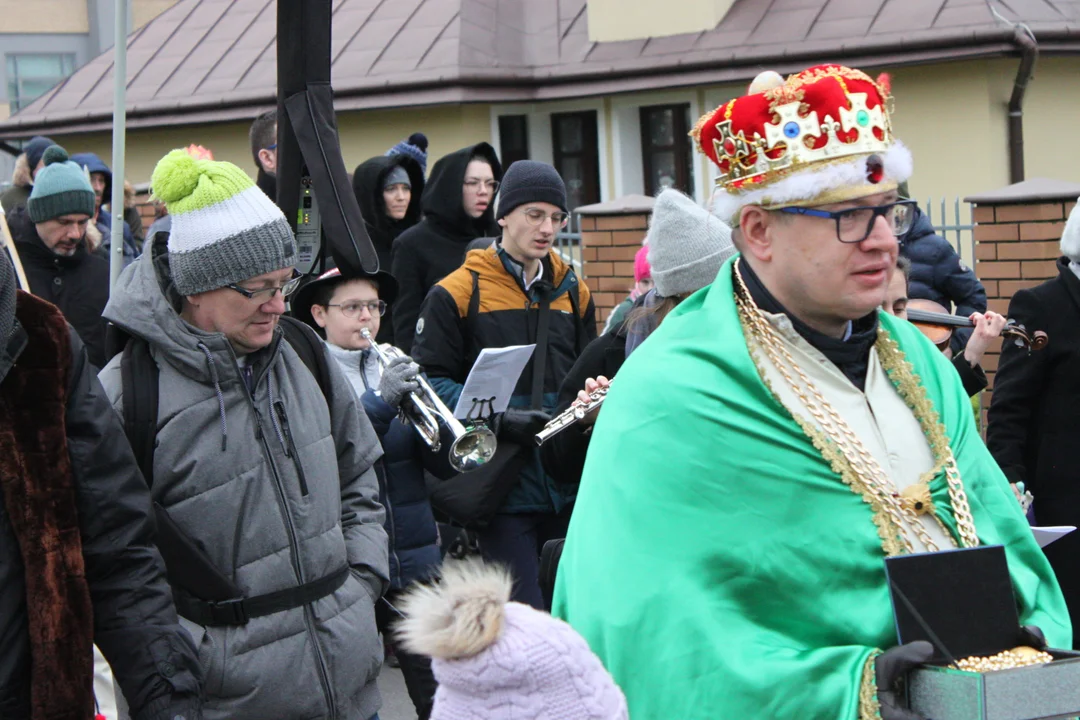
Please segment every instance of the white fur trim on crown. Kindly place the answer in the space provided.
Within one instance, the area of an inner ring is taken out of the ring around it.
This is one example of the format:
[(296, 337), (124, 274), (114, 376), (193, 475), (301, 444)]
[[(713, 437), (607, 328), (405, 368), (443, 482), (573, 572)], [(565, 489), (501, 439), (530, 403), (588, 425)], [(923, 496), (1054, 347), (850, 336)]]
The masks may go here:
[[(855, 161), (825, 165), (817, 169), (809, 169), (789, 175), (781, 180), (758, 189), (738, 194), (733, 194), (719, 189), (713, 199), (713, 213), (722, 219), (733, 218), (742, 207), (749, 205), (773, 205), (810, 200), (830, 190), (848, 186), (859, 186), (867, 184), (866, 173), (866, 156), (860, 156)], [(900, 141), (896, 141), (883, 157), (885, 179), (900, 184), (910, 178), (913, 170), (913, 160), (910, 152)]]
[(1067, 256), (1072, 262), (1080, 263), (1080, 198), (1078, 198), (1078, 203), (1070, 213), (1067, 223), (1060, 242), (1060, 248), (1062, 255)]

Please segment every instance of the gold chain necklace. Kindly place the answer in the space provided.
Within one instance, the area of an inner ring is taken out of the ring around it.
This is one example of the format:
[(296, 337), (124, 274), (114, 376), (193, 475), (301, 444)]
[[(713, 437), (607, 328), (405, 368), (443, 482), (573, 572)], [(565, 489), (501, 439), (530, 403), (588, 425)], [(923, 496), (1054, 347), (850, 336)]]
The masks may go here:
[[(890, 527), (893, 538), (899, 538), (903, 549), (910, 553), (915, 551), (908, 529), (913, 531), (929, 552), (940, 550), (919, 519), (915, 509), (898, 494), (890, 478), (847, 423), (828, 402), (790, 354), (772, 324), (767, 321), (751, 297), (739, 270), (740, 259), (734, 264), (734, 275), (737, 282), (735, 296), (741, 323), (748, 338), (754, 339), (789, 387), (817, 423), (832, 446), (838, 449), (868, 495), (868, 501), (883, 513), (885, 550), (894, 555), (899, 549), (887, 537)], [(945, 470), (950, 501), (963, 547), (977, 547), (979, 543), (965, 490), (959, 476), (959, 472), (940, 423), (936, 417), (928, 417), (926, 404), (905, 397), (928, 438), (936, 463)], [(910, 365), (899, 361), (889, 374), (894, 383), (893, 373), (911, 375)], [(925, 390), (917, 383), (901, 383), (899, 389), (921, 391), (925, 400)], [(814, 429), (792, 413), (804, 431), (813, 439)], [(762, 368), (757, 367), (762, 380), (769, 386)], [(890, 342), (884, 330), (879, 330), (879, 344), (883, 335)], [(770, 386), (778, 402), (783, 403)]]

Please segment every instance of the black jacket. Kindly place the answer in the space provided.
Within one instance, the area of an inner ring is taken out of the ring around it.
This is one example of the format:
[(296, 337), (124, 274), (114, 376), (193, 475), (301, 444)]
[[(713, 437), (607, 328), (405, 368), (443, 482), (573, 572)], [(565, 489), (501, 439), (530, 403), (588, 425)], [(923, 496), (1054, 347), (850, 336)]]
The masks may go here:
[(466, 169), (471, 158), (476, 155), (486, 158), (491, 165), (496, 180), (501, 180), (502, 169), (494, 149), (486, 142), (446, 155), (435, 163), (422, 196), (423, 218), (417, 225), (402, 233), (393, 243), (392, 272), (399, 284), (399, 293), (395, 306), (394, 335), (396, 345), (406, 353), (410, 352), (421, 305), (428, 291), (440, 280), (462, 265), (469, 242), (480, 237), (502, 235), (494, 219), (494, 202), (479, 219), (470, 218), (464, 211), (462, 195)]
[(959, 375), (966, 393), (972, 398), (988, 386), (988, 381), (982, 366), (977, 364), (973, 367), (962, 352), (952, 358), (953, 365)]
[[(72, 331), (71, 344), (74, 359), (68, 390), (66, 429), (79, 518), (81, 547), (94, 615), (94, 641), (108, 661), (136, 720), (167, 720), (183, 714), (188, 720), (198, 720), (202, 673), (189, 635), (180, 627), (160, 555), (154, 545), (149, 490), (141, 476), (120, 423), (90, 365), (82, 342)], [(25, 645), (25, 652), (0, 653), (0, 680), (22, 675), (29, 679), (29, 667), (19, 668), (18, 663), (29, 663), (29, 641), (26, 635), (25, 587), (21, 579), (0, 585), (1, 635), (7, 648)], [(5, 347), (0, 347), (0, 383), (26, 345), (26, 333), (17, 329)], [(0, 518), (0, 558), (7, 560), (21, 556), (6, 517)], [(11, 698), (0, 697), (3, 718), (19, 718), (5, 702)], [(4, 515), (4, 503), (0, 501), (0, 516)]]
[[(553, 414), (557, 415), (568, 409), (580, 390), (584, 389), (586, 379), (602, 376), (612, 380), (626, 359), (626, 330), (623, 324), (612, 331), (600, 336), (589, 343), (563, 380), (559, 390), (558, 403)], [(584, 427), (579, 424), (575, 424), (548, 440), (541, 448), (541, 458), (546, 472), (558, 483), (564, 485), (576, 485), (580, 482), (593, 426)]]
[[(1046, 348), (1031, 353), (1005, 340), (994, 384), (987, 436), (987, 446), (1010, 482), (1023, 481), (1035, 497), (1034, 512), (1038, 525), (1080, 525), (1080, 457), (1076, 452), (1077, 428), (1080, 424), (1080, 280), (1069, 267), (1067, 258), (1058, 259), (1059, 276), (1034, 288), (1017, 291), (1010, 304), (1009, 315), (1031, 332), (1042, 329), (1050, 338)], [(1074, 632), (1080, 629), (1080, 567), (1076, 560), (1080, 555), (1080, 533), (1073, 533), (1044, 548), (1046, 554), (1056, 572), (1073, 618)]]
[[(369, 159), (356, 168), (352, 178), (353, 190), (361, 210), (369, 236), (378, 255), (380, 270), (390, 272), (392, 264), (391, 253), (394, 240), (404, 231), (417, 224), (421, 214), (421, 200), (425, 183), (422, 170), (416, 161), (405, 155), (379, 156)], [(409, 175), (411, 186), (411, 200), (404, 219), (396, 221), (387, 216), (382, 191), (385, 178), (392, 168), (403, 167)], [(379, 332), (376, 338), (376, 342), (394, 344), (393, 305), (390, 305), (382, 319)]]
[[(519, 266), (501, 249), (492, 247), (470, 252), (463, 266), (436, 284), (424, 302), (421, 313), (422, 329), (416, 335), (412, 356), (426, 371), (432, 386), (449, 408), (455, 408), (468, 375), (482, 349), (537, 344), (543, 304), (548, 304), (548, 339), (537, 347), (519, 379), (510, 400), (510, 407), (539, 409), (549, 412), (556, 407), (560, 384), (588, 343), (596, 338), (595, 307), (588, 288), (578, 280), (573, 268), (552, 251), (544, 260), (543, 276), (525, 291)], [(538, 451), (521, 472), (521, 479), (504, 502), (501, 513), (560, 512), (573, 493), (555, 485), (543, 470)], [(544, 353), (543, 374), (537, 371), (537, 360)], [(541, 391), (534, 403), (533, 389)]]
[[(929, 218), (918, 208), (912, 229), (900, 238), (900, 252), (911, 260), (912, 265), (909, 283), (909, 297), (933, 300), (951, 311), (955, 308), (955, 314), (966, 317), (975, 312), (985, 312), (987, 308), (986, 290), (970, 268), (966, 267), (948, 241), (937, 234)], [(964, 329), (954, 332), (950, 345), (955, 356), (961, 353), (973, 330)]]
[(9, 217), (9, 225), (33, 294), (57, 306), (85, 344), (90, 361), (98, 370), (105, 365), (105, 333), (106, 323), (102, 315), (109, 298), (110, 276), (109, 261), (99, 255), (88, 253), (84, 243), (80, 245), (73, 256), (67, 257), (56, 255), (41, 240), (25, 208), (20, 208)]

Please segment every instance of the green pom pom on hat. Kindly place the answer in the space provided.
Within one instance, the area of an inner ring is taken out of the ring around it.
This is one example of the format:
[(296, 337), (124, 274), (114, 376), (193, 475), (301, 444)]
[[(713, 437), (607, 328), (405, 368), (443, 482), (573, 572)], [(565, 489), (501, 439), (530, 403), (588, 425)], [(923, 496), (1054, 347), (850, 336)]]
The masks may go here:
[(155, 197), (164, 202), (173, 221), (168, 241), (169, 261), (175, 287), (184, 296), (195, 295), (293, 266), (296, 261), (295, 237), (283, 214), (242, 169), (231, 163), (199, 159), (180, 149), (172, 151), (159, 161), (152, 175), (151, 183)]
[(41, 223), (66, 215), (81, 215), (93, 216), (96, 209), (96, 197), (85, 170), (77, 164), (71, 161), (65, 149), (54, 144), (46, 149), (42, 157), (45, 165), (35, 178), (33, 189), (27, 203), (27, 210), (33, 223)]

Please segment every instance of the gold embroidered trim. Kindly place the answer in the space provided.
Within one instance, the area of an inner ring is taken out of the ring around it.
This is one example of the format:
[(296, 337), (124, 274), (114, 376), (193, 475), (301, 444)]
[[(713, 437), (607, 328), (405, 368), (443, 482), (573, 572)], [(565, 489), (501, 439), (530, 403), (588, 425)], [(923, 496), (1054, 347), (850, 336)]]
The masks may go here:
[(881, 720), (880, 705), (877, 695), (877, 690), (875, 670), (875, 660), (882, 653), (875, 649), (867, 659), (864, 665), (860, 687), (858, 720)]
[[(934, 457), (934, 467), (922, 475), (917, 485), (925, 485), (925, 493), (929, 495), (929, 482), (944, 469), (948, 483), (950, 504), (957, 527), (956, 534), (949, 530), (935, 508), (933, 518), (959, 547), (976, 547), (980, 544), (964, 488), (942, 423), (915, 371), (886, 329), (879, 327), (875, 344), (881, 365), (888, 377), (917, 419)], [(901, 538), (906, 538), (905, 528), (897, 525), (899, 519), (893, 519), (880, 500), (825, 430), (816, 428), (788, 409), (789, 413), (832, 468), (851, 489), (861, 495), (871, 507), (873, 520), (878, 529), (886, 555), (896, 554), (893, 542), (900, 543), (902, 550), (907, 549)], [(759, 344), (758, 331), (745, 312), (762, 312), (751, 302), (748, 311), (741, 306), (737, 288), (735, 292), (739, 320), (747, 340)], [(754, 348), (747, 344), (758, 375), (780, 405), (787, 408), (770, 384)], [(741, 281), (736, 264), (732, 274)]]
[[(865, 504), (870, 506), (872, 513), (872, 520), (876, 527), (885, 555), (890, 557), (904, 554), (905, 548), (899, 537), (899, 532), (894, 527), (880, 501), (854, 469), (833, 441), (822, 431), (804, 418), (788, 409), (789, 413), (825, 460), (852, 492), (860, 496)], [(758, 355), (758, 348), (748, 347), (749, 353), (761, 380), (778, 404), (787, 409), (770, 381)], [(752, 337), (746, 318), (739, 312), (739, 319), (746, 337)]]

